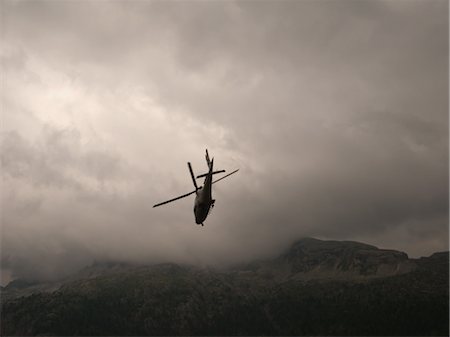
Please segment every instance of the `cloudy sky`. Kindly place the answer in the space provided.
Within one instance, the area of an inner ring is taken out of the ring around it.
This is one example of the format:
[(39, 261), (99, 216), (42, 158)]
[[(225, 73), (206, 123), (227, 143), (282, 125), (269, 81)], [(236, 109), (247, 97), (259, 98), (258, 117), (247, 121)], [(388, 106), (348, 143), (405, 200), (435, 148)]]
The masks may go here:
[[(355, 240), (407, 252), (413, 258), (448, 248), (448, 1), (178, 1), (6, 1), (1, 2), (2, 115), (1, 125), (2, 191), (1, 252), (2, 282), (18, 277), (45, 279), (63, 276), (95, 261), (114, 260), (150, 263), (168, 261), (207, 264), (233, 263), (273, 255), (304, 235), (326, 239)], [(215, 157), (215, 167), (229, 170), (240, 168), (239, 173), (213, 186), (217, 205), (203, 227), (194, 224), (193, 196), (154, 210), (151, 205), (193, 190), (186, 162), (191, 161), (196, 174), (205, 172), (204, 148)]]

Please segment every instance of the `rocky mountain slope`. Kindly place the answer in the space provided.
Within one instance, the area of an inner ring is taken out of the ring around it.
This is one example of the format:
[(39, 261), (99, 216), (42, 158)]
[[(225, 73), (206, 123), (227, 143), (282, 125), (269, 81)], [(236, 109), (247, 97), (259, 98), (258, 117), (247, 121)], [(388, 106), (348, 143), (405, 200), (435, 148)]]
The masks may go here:
[(305, 238), (294, 243), (286, 252), (271, 260), (255, 262), (239, 268), (243, 271), (253, 272), (260, 276), (274, 277), (283, 280), (294, 278), (300, 280), (327, 279), (338, 280), (358, 280), (398, 275), (413, 271), (417, 266), (416, 262), (408, 258), (407, 254), (393, 250), (378, 249), (377, 247), (357, 242), (347, 241), (325, 241), (312, 238)]
[(313, 239), (303, 239), (293, 244), (286, 252), (275, 258), (244, 265), (226, 271), (168, 264), (149, 266), (133, 266), (121, 264), (97, 264), (86, 269), (69, 279), (58, 283), (34, 285), (11, 284), (2, 290), (2, 335), (243, 335), (448, 335), (449, 258), (448, 251), (419, 259), (410, 259), (403, 253), (354, 242), (324, 241)]

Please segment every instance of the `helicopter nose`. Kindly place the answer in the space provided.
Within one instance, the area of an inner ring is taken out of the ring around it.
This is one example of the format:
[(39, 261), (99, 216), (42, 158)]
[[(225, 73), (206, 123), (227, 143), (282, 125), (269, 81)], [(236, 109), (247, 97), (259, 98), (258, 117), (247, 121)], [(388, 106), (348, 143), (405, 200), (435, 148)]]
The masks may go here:
[(197, 212), (195, 212), (195, 220), (196, 224), (202, 224), (203, 222), (206, 218), (205, 214), (204, 213), (203, 211), (202, 213), (202, 209), (197, 209)]

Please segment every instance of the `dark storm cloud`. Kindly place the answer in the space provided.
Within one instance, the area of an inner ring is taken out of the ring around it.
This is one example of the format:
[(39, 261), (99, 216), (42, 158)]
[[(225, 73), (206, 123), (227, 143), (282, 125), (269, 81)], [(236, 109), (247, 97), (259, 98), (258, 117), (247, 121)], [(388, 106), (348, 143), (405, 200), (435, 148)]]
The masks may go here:
[[(13, 271), (14, 276), (49, 277), (68, 272), (95, 259), (229, 263), (272, 254), (300, 236), (358, 240), (419, 255), (448, 248), (448, 3), (444, 1), (407, 1), (173, 2), (8, 2), (4, 2), (5, 46), (1, 56), (6, 75), (2, 158), (5, 207), (2, 224), (2, 266)], [(217, 206), (203, 231), (192, 224), (192, 200), (185, 200), (162, 209), (150, 209), (151, 204), (191, 190), (185, 162), (191, 160), (197, 173), (204, 169), (203, 148), (209, 147), (220, 168), (241, 167), (239, 174), (215, 187)], [(51, 256), (51, 263), (43, 265), (42, 261)]]
[[(384, 231), (386, 227), (401, 225), (412, 219), (437, 222), (445, 233), (447, 225), (447, 142), (447, 73), (448, 39), (446, 15), (439, 15), (439, 2), (429, 6), (422, 2), (414, 2), (407, 6), (381, 2), (326, 2), (320, 4), (291, 2), (281, 6), (275, 3), (245, 3), (234, 8), (226, 18), (206, 14), (202, 11), (187, 12), (184, 24), (179, 24), (178, 62), (190, 71), (208, 71), (208, 65), (223, 67), (226, 74), (219, 78), (216, 88), (205, 97), (202, 86), (168, 93), (166, 105), (180, 100), (190, 103), (193, 111), (205, 119), (219, 120), (231, 128), (242, 141), (251, 140), (246, 156), (261, 165), (265, 174), (251, 176), (266, 185), (266, 207), (259, 207), (251, 213), (256, 219), (250, 222), (247, 212), (243, 222), (258, 223), (281, 223), (284, 228), (289, 222), (301, 234), (309, 227), (308, 233), (345, 237), (349, 235)], [(240, 77), (258, 79), (252, 88), (239, 81)], [(209, 21), (220, 22), (202, 35)], [(255, 232), (254, 226), (246, 226), (250, 232)], [(284, 175), (285, 179), (277, 180), (276, 175)]]

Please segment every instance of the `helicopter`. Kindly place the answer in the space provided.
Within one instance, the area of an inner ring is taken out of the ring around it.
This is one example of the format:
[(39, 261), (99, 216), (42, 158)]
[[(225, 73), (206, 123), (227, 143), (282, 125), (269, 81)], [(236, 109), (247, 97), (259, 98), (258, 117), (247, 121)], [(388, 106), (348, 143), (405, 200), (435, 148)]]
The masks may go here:
[[(207, 148), (205, 156), (208, 168), (208, 172), (195, 177), (190, 161), (187, 163), (195, 189), (194, 191), (185, 194), (177, 197), (154, 205), (153, 208), (184, 198), (195, 193), (196, 195), (194, 205), (194, 212), (196, 224), (204, 226), (204, 222), (213, 207), (215, 203), (215, 199), (212, 199), (212, 184), (216, 183), (221, 180), (239, 171), (239, 168), (230, 173), (212, 182), (212, 175), (220, 173), (225, 173), (225, 170), (213, 171), (214, 158), (210, 159)], [(206, 177), (202, 186), (198, 187), (196, 179)]]

